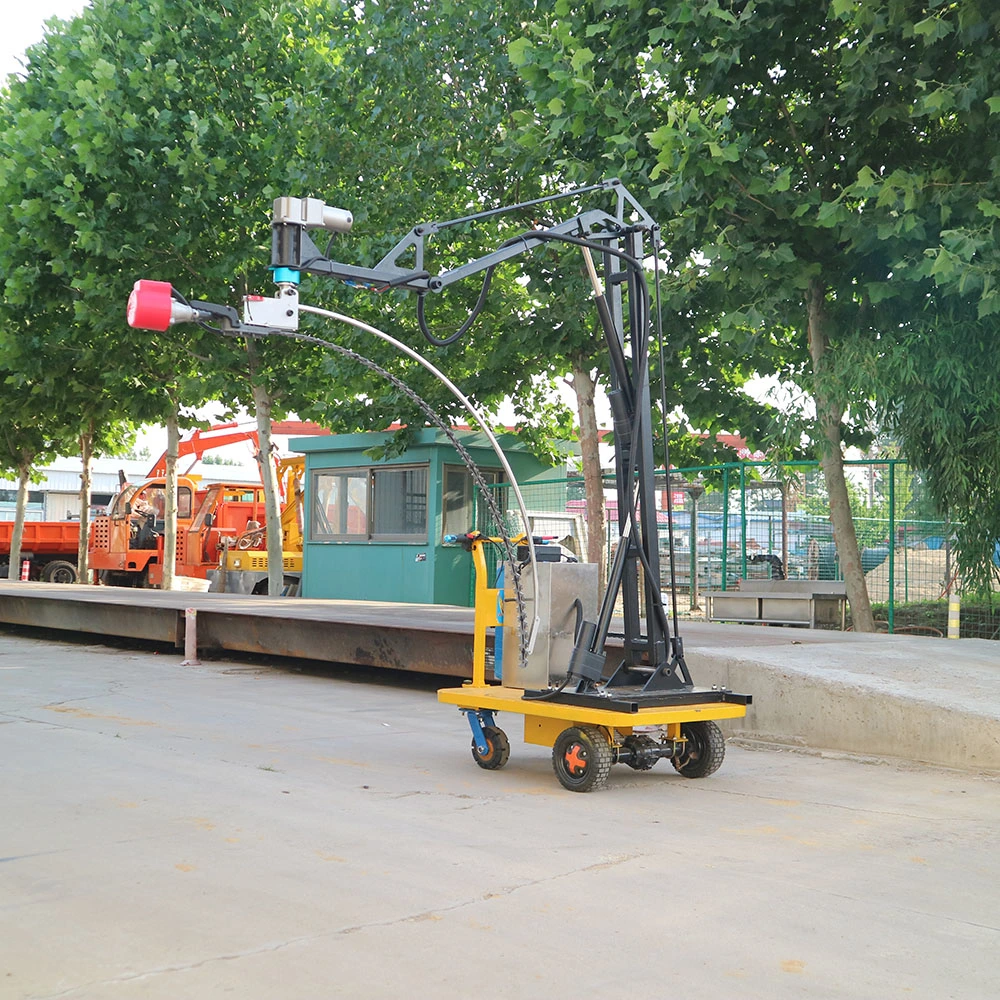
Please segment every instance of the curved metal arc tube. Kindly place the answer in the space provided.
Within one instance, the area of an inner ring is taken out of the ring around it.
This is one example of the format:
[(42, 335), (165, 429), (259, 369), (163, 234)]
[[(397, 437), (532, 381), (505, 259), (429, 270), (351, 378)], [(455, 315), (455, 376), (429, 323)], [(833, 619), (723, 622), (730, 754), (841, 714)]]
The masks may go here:
[[(512, 470), (485, 418), (478, 409), (452, 381), (432, 363), (407, 345), (381, 330), (353, 317), (317, 307), (299, 304), (300, 312), (310, 313), (347, 324), (377, 337), (408, 356), (421, 365), (445, 385), (462, 404), (480, 427), (490, 443), (507, 476), (517, 502), (524, 526), (533, 578), (537, 581), (537, 566), (535, 548), (526, 506)], [(539, 625), (537, 606), (528, 645), (528, 652), (533, 651)]]

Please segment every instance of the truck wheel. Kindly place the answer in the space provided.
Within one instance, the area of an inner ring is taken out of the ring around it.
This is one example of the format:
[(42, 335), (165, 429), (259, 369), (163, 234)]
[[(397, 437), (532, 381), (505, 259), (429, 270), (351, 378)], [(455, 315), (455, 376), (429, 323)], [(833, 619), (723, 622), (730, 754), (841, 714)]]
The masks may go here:
[(65, 560), (54, 560), (45, 564), (41, 571), (41, 578), (43, 582), (63, 584), (71, 584), (77, 582), (77, 569), (75, 565)]

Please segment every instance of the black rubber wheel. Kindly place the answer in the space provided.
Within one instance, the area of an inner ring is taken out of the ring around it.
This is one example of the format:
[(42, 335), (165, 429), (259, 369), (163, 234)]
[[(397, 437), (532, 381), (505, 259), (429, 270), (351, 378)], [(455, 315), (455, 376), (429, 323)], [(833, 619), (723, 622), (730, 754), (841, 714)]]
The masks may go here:
[(726, 746), (724, 735), (716, 723), (712, 721), (695, 721), (681, 724), (681, 733), (687, 740), (685, 748), (680, 755), (671, 758), (674, 769), (684, 776), (690, 778), (700, 778), (709, 776), (719, 769), (724, 759)]
[(474, 738), (472, 742), (472, 756), (476, 763), (483, 769), (492, 770), (501, 768), (508, 762), (510, 754), (510, 746), (509, 741), (504, 731), (494, 726), (485, 726), (483, 730), (487, 744), (487, 750), (485, 754), (481, 754)]
[(76, 583), (78, 578), (76, 566), (72, 562), (61, 560), (54, 560), (45, 564), (41, 571), (41, 579), (45, 582), (61, 584), (69, 584)]
[(612, 748), (603, 731), (596, 726), (580, 726), (567, 728), (557, 737), (552, 750), (552, 762), (557, 778), (566, 789), (578, 792), (596, 791), (607, 779), (612, 764), (613, 754)]

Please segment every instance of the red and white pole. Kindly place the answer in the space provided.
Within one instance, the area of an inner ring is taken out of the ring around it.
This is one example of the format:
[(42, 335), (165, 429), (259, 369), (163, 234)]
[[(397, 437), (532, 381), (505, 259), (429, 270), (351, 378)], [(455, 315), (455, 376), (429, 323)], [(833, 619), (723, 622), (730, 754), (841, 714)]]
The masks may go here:
[(31, 564), (29, 559), (23, 559), (21, 565), (20, 581), (29, 581), (30, 577), (30, 566)]

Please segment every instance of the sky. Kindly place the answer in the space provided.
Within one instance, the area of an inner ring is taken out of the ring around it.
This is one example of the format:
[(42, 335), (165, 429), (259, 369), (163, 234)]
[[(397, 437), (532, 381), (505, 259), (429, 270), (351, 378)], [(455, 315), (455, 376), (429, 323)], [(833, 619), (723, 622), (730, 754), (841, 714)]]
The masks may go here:
[(42, 39), (46, 21), (53, 17), (69, 19), (79, 14), (85, 5), (83, 0), (36, 0), (32, 3), (8, 2), (3, 17), (3, 31), (0, 35), (0, 79), (5, 80), (8, 74), (20, 71), (20, 61), (25, 49)]

